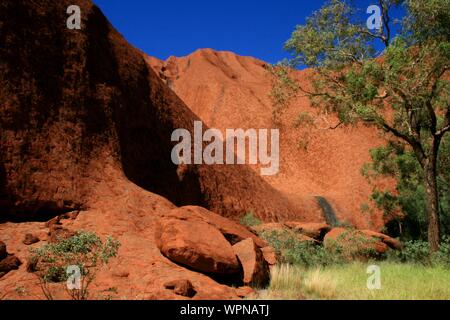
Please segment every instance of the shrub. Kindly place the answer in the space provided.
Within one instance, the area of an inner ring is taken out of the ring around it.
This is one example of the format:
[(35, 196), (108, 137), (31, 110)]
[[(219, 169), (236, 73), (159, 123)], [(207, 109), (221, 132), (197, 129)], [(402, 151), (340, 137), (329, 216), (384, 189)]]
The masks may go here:
[(252, 212), (250, 212), (248, 213), (240, 219), (241, 226), (242, 225), (249, 227), (253, 227), (261, 224), (262, 222), (257, 218), (256, 218)]
[(39, 248), (30, 250), (32, 254), (30, 260), (34, 265), (34, 270), (39, 278), (41, 284), (41, 288), (48, 299), (52, 299), (52, 295), (49, 289), (48, 283), (62, 283), (68, 280), (69, 276), (67, 272), (69, 266), (78, 266), (81, 276), (81, 288), (67, 291), (73, 300), (86, 300), (88, 297), (88, 287), (95, 277), (95, 269), (99, 264), (107, 264), (111, 258), (116, 256), (120, 246), (119, 242), (111, 237), (108, 237), (104, 244), (101, 240), (95, 233), (87, 232), (78, 232), (75, 236), (65, 239), (53, 244), (47, 244)]
[(285, 230), (283, 231), (266, 231), (261, 233), (260, 236), (270, 244), (276, 251), (279, 257), (280, 263), (285, 263), (294, 265), (298, 265), (306, 267), (321, 266), (325, 266), (333, 264), (337, 264), (343, 262), (341, 255), (337, 252), (331, 253), (321, 246), (317, 244), (307, 241), (301, 241), (296, 233), (292, 231)]
[(388, 260), (405, 263), (411, 263), (423, 265), (428, 266), (436, 266), (441, 265), (445, 267), (450, 267), (450, 237), (445, 236), (442, 241), (440, 249), (437, 253), (430, 254), (429, 246), (428, 242), (419, 240), (413, 241), (409, 241), (404, 243), (403, 250), (399, 251), (392, 251), (388, 252), (387, 257)]
[(371, 258), (377, 259), (383, 257), (375, 249), (377, 245), (378, 240), (373, 238), (368, 238), (360, 233), (355, 229), (351, 228), (347, 228), (347, 230), (341, 234), (335, 239), (328, 239), (326, 243), (327, 250), (332, 254), (337, 255), (343, 259), (350, 261), (357, 260), (367, 260)]

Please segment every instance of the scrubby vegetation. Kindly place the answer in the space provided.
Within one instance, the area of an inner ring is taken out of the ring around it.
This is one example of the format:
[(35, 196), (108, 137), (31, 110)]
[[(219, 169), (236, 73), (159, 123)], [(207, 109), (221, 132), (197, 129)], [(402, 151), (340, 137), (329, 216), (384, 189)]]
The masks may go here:
[[(103, 264), (107, 264), (111, 258), (116, 256), (120, 246), (119, 242), (111, 237), (108, 237), (104, 243), (95, 233), (87, 232), (79, 232), (73, 236), (67, 239), (63, 239), (56, 243), (47, 244), (37, 249), (31, 249), (32, 254), (29, 265), (31, 269), (38, 277), (40, 281), (42, 291), (48, 299), (53, 300), (53, 295), (49, 285), (50, 283), (60, 283), (67, 287), (67, 281), (72, 277), (77, 276), (75, 272), (79, 271), (80, 283), (72, 288), (65, 287), (71, 298), (75, 300), (86, 300), (89, 295), (89, 286), (95, 277), (95, 268)], [(74, 285), (77, 280), (73, 277)]]
[[(410, 241), (405, 243), (403, 249), (399, 251), (390, 250), (385, 254), (379, 255), (370, 250), (365, 251), (342, 247), (337, 242), (327, 249), (320, 245), (299, 240), (294, 232), (261, 232), (261, 236), (278, 252), (279, 264), (272, 269), (272, 277), (269, 289), (260, 291), (257, 296), (258, 299), (450, 299), (450, 237), (444, 238), (439, 251), (431, 254), (428, 243), (424, 241)], [(367, 285), (368, 275), (367, 268), (371, 265), (380, 266), (382, 286), (380, 290), (368, 290)], [(353, 230), (349, 229), (348, 233), (342, 236), (348, 239), (354, 235)], [(367, 243), (361, 240), (360, 244), (363, 248)]]
[[(441, 244), (442, 235), (448, 232), (448, 167), (448, 142), (450, 129), (449, 82), (450, 41), (449, 22), (450, 13), (448, 0), (423, 1), (407, 0), (387, 0), (379, 1), (382, 23), (379, 29), (370, 31), (359, 17), (360, 8), (353, 1), (331, 0), (307, 18), (304, 24), (298, 25), (285, 45), (285, 49), (291, 53), (292, 57), (269, 70), (275, 78), (272, 93), (274, 114), (279, 115), (287, 104), (300, 94), (309, 98), (312, 105), (317, 107), (318, 111), (325, 114), (334, 113), (339, 119), (338, 124), (330, 129), (361, 123), (378, 129), (393, 148), (375, 151), (372, 156), (381, 156), (380, 161), (390, 160), (395, 166), (381, 166), (388, 171), (380, 174), (389, 174), (399, 178), (398, 196), (380, 189), (373, 199), (390, 211), (399, 207), (403, 209), (402, 214), (406, 216), (405, 232), (427, 238), (431, 251), (436, 252)], [(312, 87), (300, 86), (291, 75), (291, 69), (307, 66), (315, 70), (309, 77)], [(393, 12), (401, 8), (402, 16), (392, 20)]]
[(256, 218), (252, 212), (249, 212), (240, 219), (240, 224), (247, 227), (253, 227), (261, 224), (263, 222), (257, 218)]

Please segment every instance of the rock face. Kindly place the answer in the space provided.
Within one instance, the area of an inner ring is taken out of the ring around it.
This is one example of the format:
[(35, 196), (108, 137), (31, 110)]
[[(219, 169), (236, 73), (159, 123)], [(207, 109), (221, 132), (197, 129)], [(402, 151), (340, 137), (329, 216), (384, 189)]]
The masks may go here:
[[(170, 138), (174, 130), (184, 128), (193, 133), (193, 123), (199, 119), (169, 87), (160, 79), (144, 60), (142, 52), (132, 47), (109, 23), (99, 9), (88, 0), (77, 0), (82, 16), (81, 30), (66, 30), (67, 8), (74, 3), (68, 0), (15, 1), (2, 0), (0, 6), (0, 220), (9, 222), (0, 224), (0, 240), (9, 242), (20, 260), (26, 260), (28, 251), (22, 237), (29, 232), (41, 235), (44, 226), (42, 221), (71, 212), (84, 212), (74, 219), (56, 219), (49, 225), (51, 242), (78, 230), (92, 231), (100, 235), (112, 235), (121, 242), (119, 256), (111, 261), (111, 270), (127, 269), (128, 277), (114, 277), (113, 272), (104, 272), (95, 280), (97, 288), (117, 287), (121, 293), (131, 299), (177, 299), (180, 295), (164, 288), (164, 283), (176, 278), (189, 279), (197, 292), (193, 299), (237, 299), (234, 288), (218, 283), (208, 276), (189, 268), (180, 267), (179, 263), (187, 263), (206, 271), (242, 272), (231, 244), (242, 239), (256, 236), (244, 228), (239, 228), (213, 215), (200, 215), (202, 222), (177, 222), (170, 226), (185, 236), (184, 243), (171, 242), (174, 249), (165, 253), (181, 260), (177, 264), (161, 255), (155, 240), (156, 226), (178, 206), (201, 205), (225, 217), (238, 218), (242, 213), (251, 211), (261, 217), (274, 217), (278, 214), (293, 214), (297, 211), (288, 201), (257, 174), (245, 166), (217, 166), (195, 165), (183, 168), (173, 164), (170, 153), (175, 144)], [(32, 276), (24, 265), (0, 281), (1, 298), (22, 299), (13, 289), (18, 282), (26, 284), (30, 297), (42, 295)], [(204, 234), (211, 236), (211, 243), (198, 238)], [(7, 265), (17, 266), (17, 261), (7, 260)], [(29, 225), (15, 224), (16, 220), (25, 221)], [(191, 226), (200, 228), (195, 234)], [(58, 298), (67, 299), (63, 292)]]
[(162, 219), (156, 233), (156, 240), (161, 253), (171, 260), (200, 272), (216, 274), (237, 274), (240, 270), (240, 266), (235, 254), (230, 244), (225, 238), (220, 231), (206, 223), (202, 222), (192, 222), (173, 219)]
[[(277, 176), (265, 178), (271, 185), (298, 204), (298, 211), (290, 218), (280, 213), (272, 217), (265, 217), (267, 221), (289, 220), (316, 221), (321, 213), (316, 201), (309, 199), (319, 195), (325, 197), (333, 205), (340, 220), (346, 220), (362, 230), (373, 225), (377, 228), (383, 226), (383, 213), (377, 210), (370, 225), (360, 211), (360, 205), (365, 202), (372, 191), (372, 186), (360, 173), (361, 167), (367, 162), (371, 161), (369, 150), (385, 144), (376, 129), (360, 126), (349, 128), (343, 126), (333, 130), (322, 130), (340, 123), (336, 116), (319, 114), (306, 97), (300, 97), (284, 108), (277, 122), (272, 119), (273, 106), (269, 94), (272, 88), (272, 78), (266, 69), (267, 63), (254, 58), (241, 56), (231, 52), (208, 49), (200, 49), (185, 57), (171, 57), (166, 62), (150, 57), (146, 58), (150, 66), (166, 80), (176, 94), (183, 99), (190, 109), (210, 126), (224, 131), (228, 128), (284, 128), (280, 132), (280, 152), (282, 156), (281, 172)], [(310, 88), (311, 69), (295, 72), (294, 76), (303, 88)], [(296, 124), (296, 119), (305, 112), (316, 118), (316, 125)], [(395, 186), (395, 181), (386, 181), (383, 189)]]
[[(50, 214), (59, 214), (80, 209), (89, 209), (97, 199), (92, 196), (100, 183), (124, 176), (145, 190), (164, 196), (176, 205), (192, 204), (205, 206), (224, 216), (237, 217), (243, 212), (251, 211), (261, 216), (295, 212), (289, 202), (258, 175), (245, 166), (212, 166), (202, 165), (190, 166), (183, 176), (178, 175), (178, 167), (171, 161), (171, 152), (176, 143), (170, 140), (174, 129), (184, 128), (193, 132), (194, 121), (199, 119), (159, 78), (144, 60), (142, 53), (129, 45), (109, 23), (99, 9), (88, 0), (79, 0), (83, 21), (81, 30), (69, 30), (63, 27), (67, 19), (67, 7), (73, 3), (68, 0), (29, 2), (6, 0), (0, 3), (2, 34), (0, 41), (0, 172), (0, 210), (2, 217), (28, 219)], [(116, 172), (104, 173), (107, 165), (114, 167)]]
[(243, 267), (243, 281), (245, 285), (249, 285), (253, 287), (261, 288), (265, 287), (269, 284), (270, 278), (270, 273), (268, 265), (261, 250), (255, 243), (251, 237), (238, 243), (233, 246), (234, 251)]

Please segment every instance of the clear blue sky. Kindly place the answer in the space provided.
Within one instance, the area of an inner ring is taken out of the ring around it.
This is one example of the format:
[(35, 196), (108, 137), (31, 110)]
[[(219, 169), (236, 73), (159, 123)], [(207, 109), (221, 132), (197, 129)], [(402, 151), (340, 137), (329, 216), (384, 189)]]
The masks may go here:
[[(232, 51), (238, 54), (253, 56), (271, 63), (277, 62), (288, 56), (282, 49), (284, 43), (290, 36), (296, 25), (304, 23), (306, 17), (323, 5), (324, 0), (228, 0), (224, 1), (204, 0), (174, 0), (170, 1), (146, 0), (94, 0), (111, 22), (125, 37), (132, 44), (150, 55), (163, 59), (167, 58), (172, 55), (179, 56), (184, 56), (200, 48), (209, 48)], [(364, 11), (370, 3), (375, 3), (379, 1), (361, 0), (355, 1)]]

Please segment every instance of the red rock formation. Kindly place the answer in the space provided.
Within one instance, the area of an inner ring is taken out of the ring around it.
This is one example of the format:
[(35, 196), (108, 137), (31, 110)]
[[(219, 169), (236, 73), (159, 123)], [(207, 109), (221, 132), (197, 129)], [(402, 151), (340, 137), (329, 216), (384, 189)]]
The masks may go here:
[[(203, 205), (225, 216), (236, 218), (250, 210), (263, 217), (274, 217), (279, 213), (285, 215), (296, 214), (290, 204), (257, 174), (244, 166), (192, 166), (180, 177), (178, 167), (171, 162), (171, 135), (174, 129), (183, 128), (191, 130), (197, 117), (159, 78), (144, 60), (141, 52), (129, 45), (109, 23), (99, 9), (87, 0), (77, 1), (82, 13), (82, 30), (66, 30), (67, 7), (73, 3), (68, 0), (54, 1), (25, 1), (5, 0), (0, 3), (0, 206), (0, 219), (8, 221), (0, 224), (0, 238), (19, 259), (28, 260), (29, 251), (21, 235), (32, 233), (38, 235), (42, 242), (53, 240), (52, 235), (64, 230), (83, 230), (95, 232), (103, 238), (110, 234), (121, 242), (118, 256), (96, 276), (92, 289), (97, 295), (92, 299), (102, 299), (99, 293), (116, 286), (121, 297), (132, 299), (177, 299), (183, 297), (163, 285), (176, 279), (189, 279), (196, 291), (194, 299), (237, 299), (235, 289), (217, 283), (209, 277), (182, 267), (162, 256), (154, 241), (157, 222), (179, 205)], [(1, 298), (44, 298), (33, 274), (23, 265), (16, 271), (7, 273), (0, 282)], [(55, 215), (73, 211), (75, 219), (57, 219), (47, 226), (44, 222)], [(68, 298), (65, 289), (54, 284), (55, 298)], [(25, 297), (14, 290), (17, 283), (24, 283)], [(243, 231), (230, 226), (229, 235)]]
[[(333, 206), (340, 220), (348, 222), (360, 228), (377, 229), (383, 225), (382, 213), (375, 210), (374, 216), (364, 216), (360, 210), (362, 203), (368, 203), (372, 188), (360, 172), (364, 163), (370, 161), (369, 150), (384, 143), (378, 132), (374, 129), (363, 126), (351, 127), (340, 127), (334, 130), (326, 130), (339, 122), (335, 116), (320, 114), (318, 109), (312, 107), (307, 98), (298, 98), (282, 113), (280, 125), (272, 120), (272, 102), (269, 96), (272, 85), (272, 78), (265, 69), (266, 63), (255, 58), (240, 56), (230, 52), (220, 52), (209, 49), (201, 49), (185, 57), (171, 57), (167, 62), (150, 57), (145, 57), (148, 63), (191, 109), (198, 116), (209, 126), (223, 130), (227, 128), (281, 128), (281, 148), (280, 167), (281, 171), (277, 176), (263, 178), (295, 204), (298, 209), (296, 220), (309, 221), (321, 221), (322, 213), (315, 200), (315, 196), (324, 196)], [(315, 125), (296, 127), (295, 123), (301, 113), (306, 113), (316, 117)], [(308, 88), (310, 70), (296, 72), (295, 77), (303, 87)], [(391, 182), (387, 181), (385, 186), (392, 186)], [(279, 216), (280, 219), (286, 221), (286, 217)], [(255, 167), (257, 173), (259, 168)]]
[(242, 265), (243, 271), (243, 281), (245, 285), (250, 285), (258, 288), (262, 288), (266, 287), (269, 283), (270, 279), (270, 275), (269, 266), (265, 259), (263, 254), (261, 250), (255, 243), (251, 237), (234, 245), (233, 249)]
[(0, 6), (2, 30), (0, 41), (0, 124), (2, 133), (0, 139), (0, 196), (3, 216), (6, 211), (15, 216), (41, 215), (49, 212), (60, 213), (77, 209), (88, 209), (95, 200), (92, 191), (98, 188), (99, 182), (112, 179), (104, 175), (107, 164), (115, 168), (114, 176), (124, 175), (132, 182), (149, 191), (162, 195), (177, 205), (195, 204), (202, 205), (229, 217), (239, 216), (249, 211), (265, 216), (294, 213), (287, 201), (256, 174), (244, 166), (192, 166), (182, 178), (177, 175), (177, 167), (171, 161), (171, 133), (180, 127), (192, 130), (194, 121), (199, 119), (185, 105), (157, 76), (145, 62), (140, 52), (129, 45), (109, 23), (98, 8), (86, 0), (80, 1), (83, 22), (81, 30), (69, 30), (63, 27), (67, 18), (66, 11), (69, 1), (41, 1), (37, 3), (2, 1)]
[(193, 222), (174, 219), (163, 219), (158, 227), (155, 235), (157, 244), (162, 253), (171, 260), (199, 272), (215, 274), (237, 274), (240, 270), (239, 264), (231, 245), (220, 232), (220, 231), (208, 224), (203, 222)]

